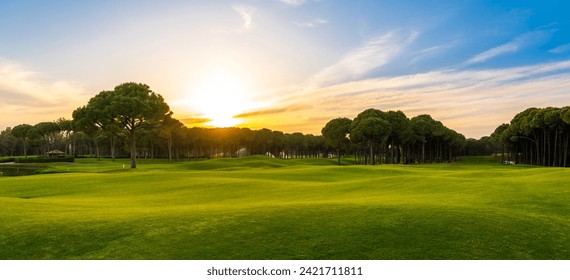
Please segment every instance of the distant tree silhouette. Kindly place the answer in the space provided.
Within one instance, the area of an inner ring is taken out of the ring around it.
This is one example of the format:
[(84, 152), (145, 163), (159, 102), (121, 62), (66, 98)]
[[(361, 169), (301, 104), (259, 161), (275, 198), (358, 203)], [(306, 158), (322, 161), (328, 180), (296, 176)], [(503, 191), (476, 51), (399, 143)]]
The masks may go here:
[(325, 126), (321, 131), (322, 134), (325, 140), (325, 143), (331, 147), (336, 150), (338, 161), (338, 165), (340, 165), (341, 153), (346, 150), (349, 146), (350, 142), (349, 138), (350, 128), (352, 121), (347, 118), (337, 118), (328, 122)]
[(29, 137), (30, 130), (33, 129), (33, 126), (28, 124), (21, 124), (13, 127), (10, 133), (14, 136), (22, 143), (23, 147), (23, 154), (27, 159), (27, 144)]
[[(163, 98), (158, 94), (154, 93), (147, 85), (134, 83), (125, 83), (115, 87), (113, 91), (104, 91), (92, 98), (86, 106), (77, 109), (74, 113), (74, 120), (80, 130), (87, 132), (94, 132), (91, 136), (96, 136), (99, 129), (114, 136), (120, 128), (127, 137), (130, 146), (131, 168), (136, 168), (137, 146), (136, 147), (137, 131), (144, 129), (148, 129), (158, 126), (170, 112), (169, 106), (165, 103)], [(114, 153), (114, 140), (112, 140), (112, 153)]]
[(512, 160), (516, 163), (522, 163), (547, 166), (553, 166), (568, 167), (568, 146), (570, 131), (570, 107), (557, 108), (551, 107), (547, 108), (529, 108), (515, 115), (509, 124), (503, 124), (496, 129), (492, 136), (495, 141), (503, 145), (502, 160), (504, 163), (505, 149), (508, 162)]

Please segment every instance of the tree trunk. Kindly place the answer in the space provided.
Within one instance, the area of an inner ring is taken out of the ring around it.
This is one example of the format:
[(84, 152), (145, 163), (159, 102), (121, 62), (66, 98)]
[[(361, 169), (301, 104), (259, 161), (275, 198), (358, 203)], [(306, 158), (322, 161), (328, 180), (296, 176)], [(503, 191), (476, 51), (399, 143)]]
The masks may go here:
[(113, 133), (113, 135), (111, 135), (111, 156), (113, 163), (115, 160), (115, 147), (116, 137)]
[(557, 156), (557, 144), (558, 134), (558, 130), (556, 130), (555, 133), (554, 146), (554, 150), (552, 156), (553, 157), (552, 161), (552, 165), (553, 167), (556, 166)]
[(27, 151), (26, 140), (24, 137), (23, 141), (24, 155), (25, 158), (27, 158)]
[[(528, 164), (534, 164), (534, 154), (532, 150), (532, 146), (531, 145), (529, 149), (528, 147), (529, 152), (525, 154), (530, 154), (530, 162), (527, 161)], [(517, 156), (518, 156), (518, 153), (515, 152)], [(529, 146), (526, 144), (525, 142), (525, 146)]]
[(543, 130), (542, 131), (542, 166), (546, 166), (546, 129), (545, 129)]
[(175, 152), (176, 158), (177, 163), (179, 160), (180, 162), (180, 153), (179, 146), (177, 146), (176, 149), (176, 154)]
[(169, 137), (168, 140), (168, 151), (169, 161), (172, 161), (172, 137)]
[(502, 145), (501, 160), (501, 164), (502, 164), (506, 163), (504, 161), (504, 159), (505, 146), (503, 143)]
[(373, 165), (374, 165), (374, 148), (372, 147), (372, 143), (369, 144), (370, 148), (370, 164)]
[(96, 156), (98, 161), (100, 161), (101, 157), (100, 156), (100, 151), (98, 142), (95, 142)]
[(534, 142), (536, 149), (536, 161), (534, 161), (530, 164), (540, 164), (540, 156), (539, 151), (540, 153), (539, 144), (539, 138), (536, 134), (535, 130), (533, 130), (533, 136)]
[(75, 157), (77, 152), (77, 136), (75, 132), (73, 133), (72, 148), (72, 156)]
[(570, 136), (570, 133), (567, 133), (566, 136), (566, 143), (564, 149), (564, 167), (566, 167), (568, 162), (568, 141), (570, 141), (570, 138), (567, 136)]
[(136, 156), (137, 152), (136, 147), (136, 142), (135, 131), (133, 130), (132, 129), (130, 137), (131, 143), (131, 167), (132, 169), (136, 168)]
[(338, 161), (338, 165), (340, 165), (341, 157), (340, 150), (337, 150)]
[(391, 164), (394, 164), (394, 139), (392, 139), (392, 143), (390, 143), (390, 146), (392, 147), (390, 147), (392, 151), (391, 152), (392, 154), (391, 155), (392, 159), (390, 161)]
[(423, 142), (422, 143), (422, 163), (426, 163), (426, 145), (425, 141)]

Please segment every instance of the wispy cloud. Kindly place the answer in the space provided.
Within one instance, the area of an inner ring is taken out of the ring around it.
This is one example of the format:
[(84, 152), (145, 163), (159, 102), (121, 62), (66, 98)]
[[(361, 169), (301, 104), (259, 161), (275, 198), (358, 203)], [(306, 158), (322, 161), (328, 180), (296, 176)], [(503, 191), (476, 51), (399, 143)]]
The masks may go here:
[(280, 0), (281, 2), (286, 4), (289, 5), (295, 6), (299, 6), (305, 3), (307, 1), (305, 0)]
[(410, 59), (410, 64), (414, 64), (425, 59), (438, 55), (445, 51), (455, 47), (457, 46), (459, 42), (457, 41), (453, 41), (449, 43), (448, 43), (425, 48), (418, 51), (412, 53)]
[[(354, 118), (362, 110), (372, 107), (384, 110), (401, 110), (410, 117), (421, 114), (430, 114), (435, 118), (442, 121), (448, 126), (468, 136), (477, 138), (491, 133), (501, 123), (510, 121), (515, 114), (529, 107), (559, 106), (566, 103), (568, 99), (567, 94), (570, 87), (570, 60), (565, 61), (499, 69), (472, 70), (450, 69), (429, 71), (410, 75), (376, 78), (348, 82), (306, 90), (298, 95), (294, 93), (283, 97), (284, 101), (280, 106), (290, 105), (301, 109), (294, 111), (281, 110), (274, 117), (270, 114), (257, 116), (246, 116), (253, 118), (271, 119), (275, 129), (283, 129), (287, 131), (302, 130), (311, 133), (318, 133), (328, 120), (338, 117)], [(310, 120), (317, 115), (322, 121)], [(303, 109), (303, 105), (312, 106)], [(269, 108), (265, 113), (272, 113)], [(298, 123), (303, 123), (301, 128)]]
[(490, 49), (475, 56), (470, 59), (465, 63), (470, 64), (472, 64), (481, 63), (486, 61), (497, 56), (509, 53), (513, 53), (518, 51), (520, 47), (519, 43), (513, 42), (509, 42), (509, 43)]
[(320, 25), (326, 24), (329, 22), (325, 19), (319, 18), (317, 18), (310, 21), (304, 22), (294, 22), (294, 24), (300, 27), (305, 27), (312, 28), (316, 27)]
[(495, 57), (500, 56), (505, 54), (514, 53), (524, 48), (534, 45), (539, 45), (545, 42), (551, 37), (552, 31), (550, 30), (540, 30), (526, 33), (516, 37), (515, 39), (509, 42), (499, 46), (495, 47), (483, 52), (476, 55), (470, 59), (466, 61), (467, 65), (482, 63), (491, 59)]
[(252, 16), (255, 10), (253, 7), (242, 5), (235, 5), (231, 7), (243, 18), (242, 30), (248, 30), (252, 28), (253, 24), (253, 20)]
[(418, 37), (419, 33), (414, 31), (410, 32), (403, 32), (393, 31), (369, 40), (360, 47), (353, 50), (344, 55), (338, 62), (324, 69), (318, 73), (308, 81), (309, 87), (317, 87), (345, 82), (359, 78), (373, 70), (378, 68), (386, 64), (399, 54)]
[(569, 44), (565, 44), (557, 47), (550, 50), (549, 51), (550, 53), (557, 54), (565, 53), (569, 51), (570, 51), (570, 42)]
[(213, 120), (209, 118), (195, 117), (188, 117), (186, 118), (181, 118), (180, 121), (184, 124), (188, 126), (193, 126), (207, 123), (212, 121)]
[(306, 105), (296, 105), (298, 106), (292, 105), (294, 106), (289, 106), (276, 108), (266, 109), (257, 110), (244, 113), (233, 116), (233, 118), (244, 118), (257, 117), (269, 115), (273, 115), (287, 112), (291, 112), (295, 111), (304, 110), (312, 108), (312, 106)]
[[(86, 102), (86, 90), (81, 84), (74, 82), (58, 80), (51, 80), (30, 68), (18, 63), (0, 58), (0, 101), (0, 110), (3, 114), (15, 116), (21, 116), (20, 121), (33, 123), (62, 117), (60, 112), (67, 112), (64, 114), (69, 114), (83, 102)], [(0, 128), (9, 124), (3, 123), (0, 119)]]

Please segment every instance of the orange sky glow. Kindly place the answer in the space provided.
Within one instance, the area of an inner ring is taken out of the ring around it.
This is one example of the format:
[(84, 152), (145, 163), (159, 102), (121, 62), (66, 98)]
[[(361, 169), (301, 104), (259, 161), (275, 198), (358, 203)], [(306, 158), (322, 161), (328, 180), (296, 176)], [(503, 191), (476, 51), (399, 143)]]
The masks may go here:
[(353, 118), (364, 109), (401, 110), (410, 118), (420, 114), (427, 114), (468, 137), (478, 138), (492, 133), (497, 126), (512, 119), (515, 114), (529, 107), (568, 106), (570, 102), (570, 21), (563, 11), (547, 5), (519, 3), (508, 6), (458, 2), (429, 4), (422, 2), (411, 5), (400, 1), (340, 2), (326, 1), (246, 1), (202, 2), (138, 1), (135, 13), (128, 1), (56, 2), (16, 2), (0, 10), (0, 26), (11, 26), (0, 30), (4, 43), (0, 45), (0, 130), (23, 123), (35, 123), (71, 117), (71, 113), (98, 93), (126, 82), (144, 83), (164, 97), (177, 118), (189, 126), (224, 127), (233, 126), (317, 134), (330, 119), (341, 117)]

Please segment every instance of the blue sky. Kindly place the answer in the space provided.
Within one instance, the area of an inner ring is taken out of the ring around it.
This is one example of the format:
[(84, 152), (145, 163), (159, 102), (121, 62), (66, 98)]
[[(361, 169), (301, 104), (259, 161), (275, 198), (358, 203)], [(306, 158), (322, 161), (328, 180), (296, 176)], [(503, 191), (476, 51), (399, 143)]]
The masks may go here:
[(570, 106), (570, 19), (567, 15), (570, 7), (567, 1), (343, 1), (321, 0), (211, 1), (38, 1), (0, 1), (0, 129), (26, 122), (31, 124), (71, 116), (71, 112), (99, 92), (129, 81), (147, 83), (154, 91), (163, 95), (177, 117), (192, 126), (205, 119), (213, 120), (213, 125), (234, 125), (318, 134), (327, 121), (336, 117), (354, 117), (362, 110), (373, 107), (383, 110), (401, 110), (410, 117), (427, 113), (468, 137), (479, 137), (490, 134), (498, 124), (509, 121), (518, 112), (530, 107)]

